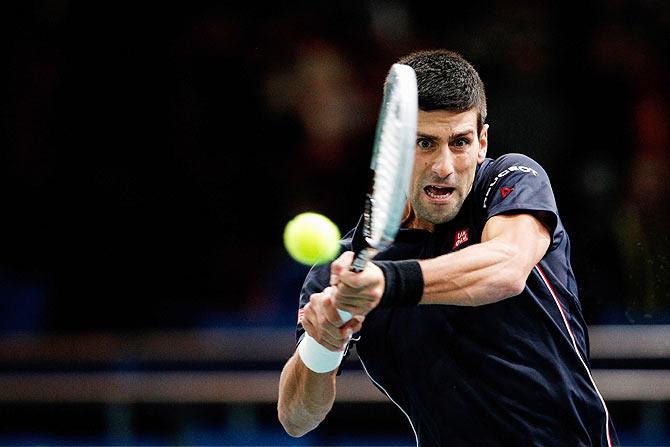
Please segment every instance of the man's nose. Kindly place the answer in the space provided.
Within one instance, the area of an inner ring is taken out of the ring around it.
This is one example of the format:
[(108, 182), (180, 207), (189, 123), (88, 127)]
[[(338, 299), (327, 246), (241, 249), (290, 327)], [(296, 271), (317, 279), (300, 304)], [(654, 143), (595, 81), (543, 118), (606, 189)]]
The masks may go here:
[(435, 159), (433, 161), (432, 170), (435, 174), (441, 178), (445, 178), (454, 172), (452, 155), (447, 146), (437, 151)]

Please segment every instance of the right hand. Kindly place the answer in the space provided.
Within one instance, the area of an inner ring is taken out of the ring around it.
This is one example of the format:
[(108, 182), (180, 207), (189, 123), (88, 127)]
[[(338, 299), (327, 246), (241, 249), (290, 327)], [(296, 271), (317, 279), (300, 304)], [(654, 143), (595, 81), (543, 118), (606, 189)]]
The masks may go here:
[(353, 333), (357, 332), (361, 329), (364, 316), (355, 316), (348, 322), (344, 325), (334, 304), (333, 299), (335, 288), (331, 286), (318, 293), (310, 295), (310, 301), (304, 308), (304, 312), (302, 320), (302, 324), (308, 334), (324, 347), (331, 351), (343, 351), (348, 343)]
[(330, 283), (337, 288), (333, 296), (333, 301), (337, 307), (354, 315), (364, 316), (379, 305), (385, 289), (385, 279), (382, 270), (372, 262), (367, 263), (363, 271), (354, 273), (350, 268), (355, 254), (349, 250), (341, 254), (339, 258), (332, 262)]

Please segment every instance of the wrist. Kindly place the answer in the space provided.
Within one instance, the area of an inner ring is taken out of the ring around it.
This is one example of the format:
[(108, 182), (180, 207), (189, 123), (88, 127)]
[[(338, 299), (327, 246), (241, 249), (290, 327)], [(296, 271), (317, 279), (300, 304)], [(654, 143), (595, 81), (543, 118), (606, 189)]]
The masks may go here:
[(417, 260), (403, 260), (401, 261), (373, 261), (383, 272), (385, 283), (384, 291), (380, 302), (379, 307), (409, 307), (417, 305), (420, 301), (423, 295), (424, 284), (423, 273)]
[(327, 373), (338, 369), (343, 358), (344, 352), (340, 351), (331, 351), (321, 345), (313, 338), (306, 333), (297, 349), (300, 359), (307, 368), (316, 373)]

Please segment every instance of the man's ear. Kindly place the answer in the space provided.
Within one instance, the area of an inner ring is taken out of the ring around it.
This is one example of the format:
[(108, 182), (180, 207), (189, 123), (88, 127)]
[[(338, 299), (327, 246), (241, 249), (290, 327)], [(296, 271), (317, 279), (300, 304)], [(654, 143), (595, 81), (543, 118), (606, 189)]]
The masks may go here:
[(482, 163), (486, 157), (488, 146), (488, 130), (489, 126), (488, 124), (484, 124), (481, 132), (479, 136), (479, 140), (480, 148), (478, 153), (478, 157), (477, 159), (478, 163)]

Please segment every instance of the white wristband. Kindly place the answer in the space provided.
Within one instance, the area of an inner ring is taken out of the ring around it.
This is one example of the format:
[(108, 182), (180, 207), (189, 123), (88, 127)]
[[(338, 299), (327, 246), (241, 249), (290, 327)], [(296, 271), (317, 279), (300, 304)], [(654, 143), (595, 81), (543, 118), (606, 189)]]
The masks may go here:
[[(338, 368), (342, 360), (344, 352), (339, 351), (335, 352), (329, 350), (320, 344), (308, 334), (306, 334), (298, 347), (298, 353), (303, 363), (312, 371), (318, 373), (323, 373), (330, 372)], [(351, 313), (337, 309), (341, 319), (345, 323), (351, 319)]]

